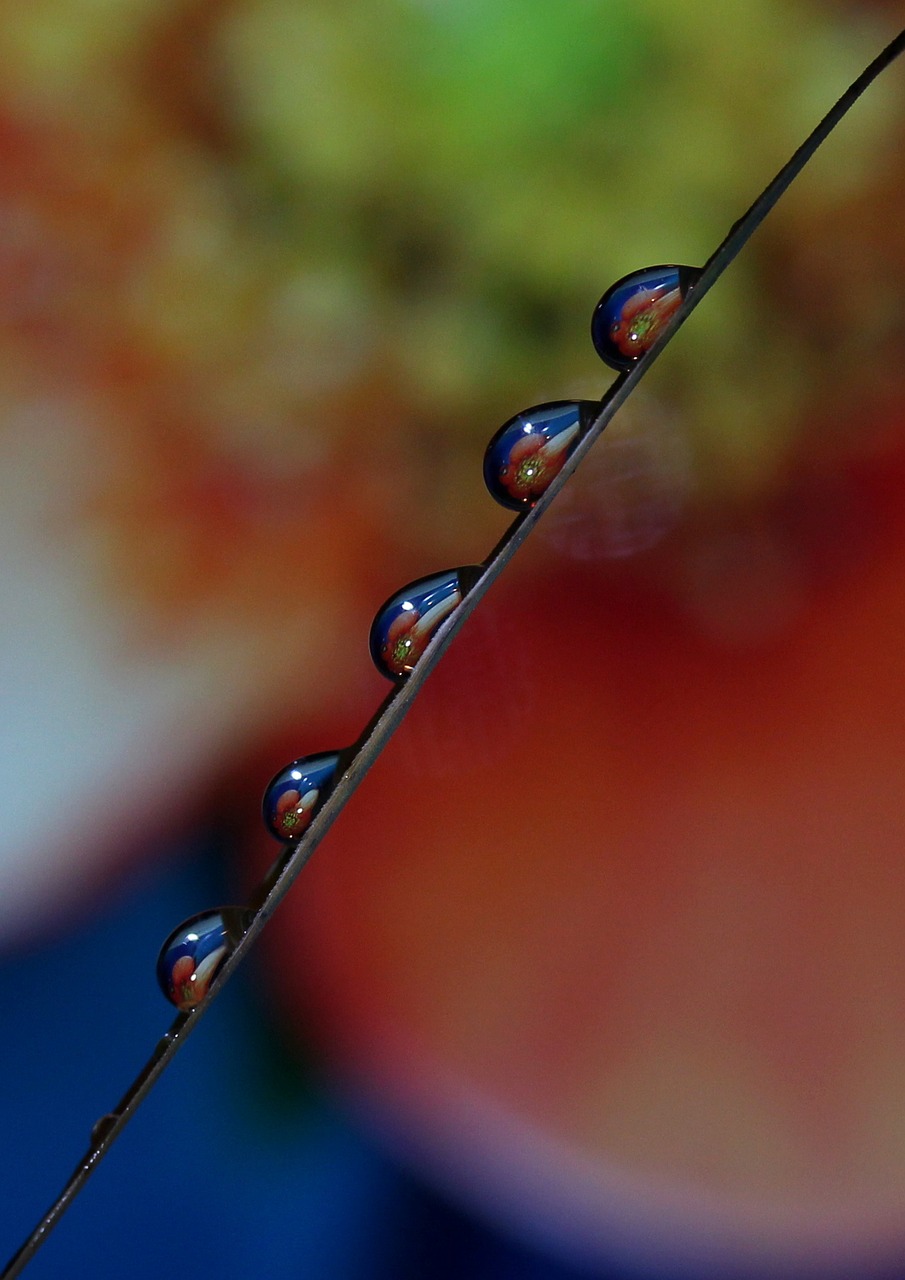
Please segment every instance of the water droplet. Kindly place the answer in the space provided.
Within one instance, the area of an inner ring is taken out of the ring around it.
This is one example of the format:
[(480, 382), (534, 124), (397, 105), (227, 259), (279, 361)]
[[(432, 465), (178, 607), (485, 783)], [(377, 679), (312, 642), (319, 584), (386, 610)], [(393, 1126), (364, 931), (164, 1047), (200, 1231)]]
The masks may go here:
[(599, 356), (605, 363), (618, 370), (629, 370), (653, 344), (701, 273), (699, 269), (685, 266), (663, 265), (644, 269), (623, 277), (609, 288), (595, 308), (591, 324), (592, 341)]
[(91, 1131), (90, 1140), (90, 1145), (92, 1149), (96, 1149), (101, 1146), (117, 1122), (121, 1118), (115, 1113), (107, 1113), (96, 1122)]
[(285, 842), (296, 841), (308, 827), (318, 806), (327, 796), (339, 771), (342, 753), (325, 752), (307, 756), (294, 761), (275, 775), (266, 789), (263, 801), (263, 813), (265, 824), (276, 839)]
[(453, 612), (480, 571), (474, 568), (460, 568), (424, 578), (410, 584), (392, 596), (379, 610), (372, 625), (369, 640), (370, 652), (379, 671), (392, 680), (398, 680), (411, 672), (438, 627)]
[(488, 445), (484, 460), (484, 478), (488, 489), (496, 501), (509, 508), (519, 510), (530, 508), (546, 490), (578, 443), (586, 427), (592, 422), (600, 404), (592, 401), (553, 401), (530, 408), (512, 418), (499, 429)]
[(244, 933), (249, 916), (243, 908), (224, 907), (217, 910), (202, 912), (186, 920), (170, 934), (160, 951), (157, 963), (157, 976), (159, 984), (166, 997), (183, 1012), (197, 1006), (206, 994), (211, 982)]

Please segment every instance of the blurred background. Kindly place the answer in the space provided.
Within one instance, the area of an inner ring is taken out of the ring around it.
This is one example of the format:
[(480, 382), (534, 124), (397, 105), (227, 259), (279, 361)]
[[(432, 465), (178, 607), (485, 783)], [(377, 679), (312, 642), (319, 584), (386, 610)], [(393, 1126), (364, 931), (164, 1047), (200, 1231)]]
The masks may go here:
[[(34, 1276), (150, 1277), (201, 1265), (231, 1277), (321, 1275), (342, 1280), (625, 1277), (905, 1276), (905, 692), (900, 639), (905, 621), (905, 65), (872, 87), (688, 324), (471, 621), (263, 938), (255, 959), (223, 995), (33, 1265)], [(352, 742), (387, 688), (367, 659), (366, 630), (379, 603), (410, 578), (482, 559), (510, 519), (482, 490), (483, 447), (504, 419), (544, 399), (600, 397), (610, 380), (587, 338), (592, 307), (613, 279), (654, 262), (700, 264), (842, 90), (905, 22), (902, 0), (635, 0), (31, 0), (0, 1), (0, 751), (0, 996), (6, 1029), (0, 1064), (0, 1256), (18, 1247), (171, 1020), (153, 977), (158, 946), (180, 920), (215, 904), (244, 901), (277, 852), (258, 816), (264, 784), (290, 758)]]

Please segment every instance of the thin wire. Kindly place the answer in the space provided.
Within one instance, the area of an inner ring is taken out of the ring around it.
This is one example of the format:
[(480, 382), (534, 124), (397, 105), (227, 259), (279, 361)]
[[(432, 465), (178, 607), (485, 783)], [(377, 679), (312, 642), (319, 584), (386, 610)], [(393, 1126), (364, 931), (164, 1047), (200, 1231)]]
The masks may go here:
[(0, 1274), (0, 1280), (12, 1280), (21, 1273), (74, 1200), (125, 1125), (243, 959), (342, 810), (403, 719), (427, 678), (474, 608), (517, 551), (604, 429), (712, 286), (729, 265), (811, 157), (875, 78), (905, 50), (905, 29), (896, 36), (849, 87), (741, 218), (737, 219), (656, 341), (631, 370), (618, 375), (600, 402), (598, 413), (555, 479), (530, 511), (519, 515), (481, 566), (462, 602), (440, 626), (407, 679), (391, 691), (352, 748), (351, 759), (322, 808), (316, 814), (304, 835), (284, 856), (253, 898), (259, 904), (240, 941), (219, 971), (201, 1005), (178, 1015), (116, 1107), (94, 1125), (88, 1149), (56, 1200)]

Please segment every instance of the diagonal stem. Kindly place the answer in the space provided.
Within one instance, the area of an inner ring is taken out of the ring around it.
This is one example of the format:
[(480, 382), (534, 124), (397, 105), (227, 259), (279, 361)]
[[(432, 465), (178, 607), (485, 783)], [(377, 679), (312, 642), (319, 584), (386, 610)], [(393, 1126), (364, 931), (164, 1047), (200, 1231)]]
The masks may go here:
[(877, 76), (904, 51), (905, 33), (900, 32), (850, 86), (740, 219), (731, 228), (654, 344), (629, 371), (618, 376), (600, 401), (597, 414), (555, 479), (530, 511), (519, 514), (485, 561), (458, 608), (440, 626), (406, 681), (392, 689), (364, 730), (340, 779), (300, 840), (284, 856), (276, 874), (269, 878), (252, 898), (258, 905), (237, 947), (223, 965), (203, 1002), (191, 1011), (178, 1015), (114, 1110), (95, 1124), (88, 1148), (56, 1200), (1, 1273), (0, 1280), (12, 1280), (22, 1272), (68, 1208), (159, 1077), (172, 1060), (251, 947), (334, 822), (407, 713), (425, 681), (475, 607), (527, 537), (597, 439), (677, 332), (827, 137)]

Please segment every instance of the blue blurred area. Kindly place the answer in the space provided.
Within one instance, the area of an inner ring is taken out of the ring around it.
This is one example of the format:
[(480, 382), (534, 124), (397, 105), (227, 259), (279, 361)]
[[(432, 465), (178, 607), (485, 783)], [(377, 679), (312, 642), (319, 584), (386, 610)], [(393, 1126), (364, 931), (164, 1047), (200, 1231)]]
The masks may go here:
[[(30, 1275), (159, 1276), (179, 1265), (236, 1277), (256, 1274), (265, 1250), (269, 1276), (296, 1275), (302, 1265), (330, 1275), (365, 1275), (362, 1265), (378, 1238), (392, 1179), (363, 1140), (328, 1109), (303, 1109), (265, 1129), (255, 1123), (256, 1046), (241, 981), (225, 992), (34, 1263)], [(92, 1123), (115, 1104), (171, 1018), (153, 978), (153, 964), (163, 931), (210, 892), (209, 859), (201, 858), (141, 877), (128, 895), (87, 926), (40, 952), (11, 958), (0, 970), (3, 1009), (16, 1012), (0, 1068), (0, 1125), (5, 1136), (6, 1169), (0, 1211), (3, 1253), (11, 1252), (57, 1191), (86, 1145)]]
[[(397, 1167), (300, 1070), (288, 1072), (253, 998), (256, 975), (242, 974), (224, 992), (27, 1271), (35, 1279), (67, 1276), (156, 1278), (174, 1271), (217, 1274), (222, 1280), (264, 1274), (272, 1280), (303, 1275), (355, 1280), (466, 1280), (567, 1280), (573, 1273), (488, 1233)], [(217, 900), (217, 857), (200, 844), (196, 852), (135, 876), (126, 893), (91, 922), (41, 950), (9, 956), (0, 967), (0, 1000), (10, 1019), (0, 1069), (0, 1130), (5, 1135), (0, 1220), (0, 1253), (10, 1256), (59, 1190), (86, 1146), (92, 1123), (115, 1104), (170, 1020), (154, 979), (154, 960), (161, 939), (181, 917)]]
[[(390, 1159), (312, 1077), (311, 1069), (290, 1059), (260, 1008), (261, 972), (241, 973), (224, 991), (26, 1273), (35, 1280), (91, 1275), (95, 1280), (154, 1280), (173, 1274), (215, 1274), (222, 1280), (264, 1275), (270, 1280), (304, 1276), (340, 1280), (628, 1280), (654, 1280), (649, 1274), (617, 1264), (581, 1273), (501, 1236), (461, 1212)], [(193, 911), (222, 901), (222, 853), (211, 840), (199, 841), (195, 850), (135, 875), (127, 891), (90, 922), (40, 950), (8, 956), (0, 966), (0, 1000), (9, 1018), (0, 1068), (0, 1131), (4, 1135), (0, 1214), (0, 1261), (11, 1255), (62, 1185), (86, 1146), (92, 1123), (116, 1103), (170, 1020), (153, 976), (157, 947), (173, 924)], [(891, 1271), (881, 1280), (902, 1280), (903, 1268)]]

